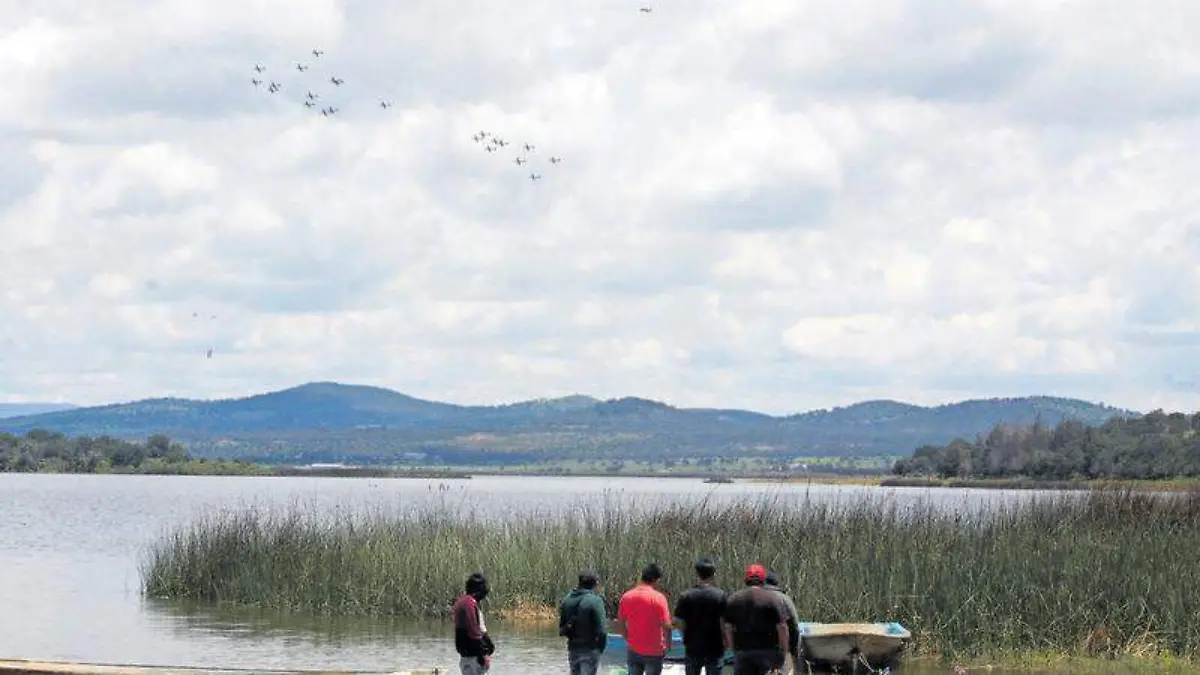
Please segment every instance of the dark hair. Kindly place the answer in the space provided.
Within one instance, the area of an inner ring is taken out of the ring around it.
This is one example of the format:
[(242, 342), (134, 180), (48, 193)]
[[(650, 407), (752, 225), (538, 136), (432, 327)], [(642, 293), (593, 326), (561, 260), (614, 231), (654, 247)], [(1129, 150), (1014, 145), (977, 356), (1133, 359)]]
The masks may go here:
[(777, 574), (773, 571), (769, 571), (765, 578), (765, 585), (779, 586), (779, 580)]
[(593, 589), (599, 584), (599, 579), (596, 572), (589, 570), (584, 570), (579, 573), (578, 580), (579, 587), (585, 589)]
[(694, 568), (697, 575), (700, 579), (707, 580), (712, 579), (715, 575), (716, 571), (716, 567), (713, 561), (706, 557), (696, 561)]
[(652, 583), (661, 579), (665, 575), (662, 569), (658, 564), (652, 563), (645, 566), (642, 571), (640, 579), (645, 583)]
[(480, 572), (475, 572), (468, 577), (465, 583), (465, 592), (479, 600), (483, 599), (489, 592), (488, 584), (485, 576)]

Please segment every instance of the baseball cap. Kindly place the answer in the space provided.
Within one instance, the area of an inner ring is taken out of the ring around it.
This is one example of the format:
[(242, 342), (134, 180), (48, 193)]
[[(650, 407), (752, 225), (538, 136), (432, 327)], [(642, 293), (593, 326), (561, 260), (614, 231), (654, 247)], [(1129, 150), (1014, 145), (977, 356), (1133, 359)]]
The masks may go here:
[(763, 565), (756, 563), (750, 565), (746, 570), (745, 575), (745, 579), (747, 582), (754, 581), (764, 582), (767, 575), (767, 571)]

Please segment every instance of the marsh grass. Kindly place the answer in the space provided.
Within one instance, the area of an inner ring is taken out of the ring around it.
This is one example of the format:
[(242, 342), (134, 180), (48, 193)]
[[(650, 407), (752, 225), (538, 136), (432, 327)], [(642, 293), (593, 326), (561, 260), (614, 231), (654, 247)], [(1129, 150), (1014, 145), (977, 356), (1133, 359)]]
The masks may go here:
[(298, 505), (278, 509), (250, 508), (221, 512), (166, 534), (148, 549), (142, 570), (144, 591), (148, 596), (206, 602), (223, 602), (321, 614), (421, 616), (444, 615), (470, 570), (484, 570), (494, 589), (487, 602), (494, 613), (535, 618), (557, 604), (582, 566), (599, 571), (610, 607), (646, 562), (657, 561), (667, 569), (666, 588), (674, 596), (691, 584), (691, 565), (697, 556), (713, 556), (725, 587), (737, 588), (743, 566), (759, 560), (776, 570), (808, 621), (900, 621), (913, 632), (916, 654), (963, 656), (1021, 652), (1121, 657), (1171, 654), (1194, 657), (1200, 648), (1200, 493), (1152, 495), (1126, 491), (1097, 492), (1032, 498), (973, 515), (927, 504), (906, 507), (867, 497), (847, 503), (787, 502), (775, 496), (721, 504), (706, 500), (641, 506), (614, 502), (570, 505), (554, 513), (483, 517), (450, 503), (407, 511), (319, 514)]

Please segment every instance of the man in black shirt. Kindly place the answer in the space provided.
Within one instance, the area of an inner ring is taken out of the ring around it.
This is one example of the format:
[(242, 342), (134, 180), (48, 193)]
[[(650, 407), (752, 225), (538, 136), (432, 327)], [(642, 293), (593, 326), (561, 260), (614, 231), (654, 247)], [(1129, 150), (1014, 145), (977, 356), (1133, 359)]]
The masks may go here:
[(775, 593), (763, 588), (767, 573), (762, 564), (753, 564), (747, 568), (745, 578), (746, 587), (730, 596), (727, 602), (723, 626), (726, 641), (734, 651), (734, 675), (764, 675), (785, 665), (789, 633), (786, 621), (786, 614)]
[(713, 585), (716, 569), (714, 564), (709, 558), (702, 558), (696, 562), (694, 567), (698, 581), (696, 585), (682, 594), (674, 610), (674, 623), (681, 629), (685, 650), (685, 675), (699, 675), (703, 671), (707, 675), (721, 675), (725, 649), (721, 623), (726, 604), (726, 592)]

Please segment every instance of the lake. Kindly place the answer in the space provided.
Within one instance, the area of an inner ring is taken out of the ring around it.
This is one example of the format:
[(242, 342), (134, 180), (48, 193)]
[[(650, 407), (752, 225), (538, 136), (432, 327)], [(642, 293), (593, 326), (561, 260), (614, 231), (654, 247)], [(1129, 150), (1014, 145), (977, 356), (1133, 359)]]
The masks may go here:
[[(662, 499), (730, 499), (752, 495), (771, 495), (786, 499), (839, 500), (870, 496), (909, 505), (927, 500), (945, 508), (985, 512), (992, 503), (1030, 498), (1030, 491), (871, 487), (740, 482), (715, 486), (696, 479), (633, 478), (479, 477), (467, 480), (60, 475), (0, 474), (0, 652), (0, 657), (201, 667), (390, 670), (457, 665), (449, 623), (274, 616), (253, 611), (191, 607), (142, 599), (138, 563), (146, 545), (168, 529), (216, 509), (304, 503), (322, 511), (405, 508), (430, 501), (449, 502), (485, 515), (529, 511), (552, 512), (577, 501), (625, 500), (646, 506)], [(565, 671), (565, 652), (555, 632), (521, 631), (490, 620), (499, 647), (493, 672), (539, 675)], [(667, 570), (668, 574), (690, 574), (690, 570)]]

